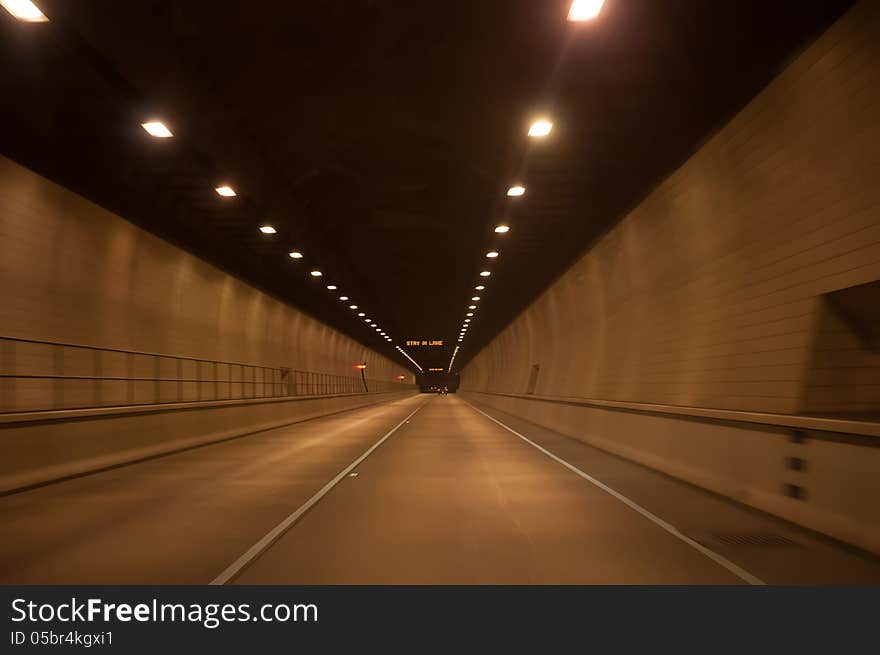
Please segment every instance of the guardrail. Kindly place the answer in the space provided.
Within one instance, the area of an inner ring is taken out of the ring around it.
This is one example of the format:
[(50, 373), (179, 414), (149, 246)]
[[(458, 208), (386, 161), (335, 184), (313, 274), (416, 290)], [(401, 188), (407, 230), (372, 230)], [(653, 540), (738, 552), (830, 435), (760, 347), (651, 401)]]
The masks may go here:
[[(0, 336), (0, 413), (94, 408), (123, 405), (152, 405), (168, 403), (275, 398), (292, 396), (364, 393), (364, 382), (359, 375), (342, 375), (165, 354), (4, 336)], [(401, 382), (367, 378), (368, 391), (391, 391), (411, 386)]]
[(762, 412), (669, 405), (624, 401), (616, 401), (571, 397), (547, 396), (505, 392), (494, 392), (460, 388), (458, 392), (479, 394), (545, 403), (593, 408), (610, 411), (626, 412), (680, 419), (763, 428), (806, 430), (830, 434), (871, 437), (869, 443), (880, 446), (880, 421), (827, 417), (808, 415), (778, 414)]

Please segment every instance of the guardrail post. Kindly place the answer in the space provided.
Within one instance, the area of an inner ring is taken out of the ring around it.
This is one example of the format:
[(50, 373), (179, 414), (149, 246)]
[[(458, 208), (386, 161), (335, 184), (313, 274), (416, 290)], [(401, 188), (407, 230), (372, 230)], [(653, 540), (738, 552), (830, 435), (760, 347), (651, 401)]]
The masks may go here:
[(54, 408), (58, 409), (63, 408), (64, 400), (64, 385), (65, 381), (63, 377), (65, 372), (64, 359), (64, 346), (55, 346), (53, 351), (54, 357), (54, 367), (57, 377), (54, 385), (53, 396)]

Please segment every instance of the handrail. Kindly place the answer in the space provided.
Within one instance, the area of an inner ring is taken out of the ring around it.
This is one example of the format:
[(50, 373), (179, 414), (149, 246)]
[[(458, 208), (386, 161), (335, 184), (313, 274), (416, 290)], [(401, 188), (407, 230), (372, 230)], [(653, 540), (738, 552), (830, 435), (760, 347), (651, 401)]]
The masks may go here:
[(851, 435), (859, 435), (869, 437), (880, 437), (880, 422), (798, 415), (708, 408), (623, 401), (616, 401), (567, 396), (549, 396), (503, 392), (494, 392), (460, 388), (459, 392), (499, 396), (534, 401), (590, 407), (612, 411), (632, 412), (706, 421), (710, 422), (747, 424)]
[(10, 341), (43, 345), (49, 345), (105, 352), (114, 352), (118, 353), (168, 358), (178, 360), (239, 366), (250, 366), (263, 367), (260, 365), (250, 364), (232, 361), (204, 359), (187, 356), (166, 354), (147, 351), (143, 351), (95, 346), (56, 341), (52, 340), (38, 340), (19, 337), (13, 337), (0, 335), (0, 341)]
[[(96, 408), (121, 405), (146, 405), (204, 401), (260, 399), (362, 392), (361, 376), (329, 373), (151, 352), (0, 335), (0, 413)], [(369, 379), (371, 392), (407, 388), (406, 384), (399, 381)], [(86, 359), (73, 355), (81, 351), (91, 352), (95, 355)], [(32, 363), (35, 359), (43, 364), (38, 368)], [(20, 358), (25, 365), (16, 366)]]

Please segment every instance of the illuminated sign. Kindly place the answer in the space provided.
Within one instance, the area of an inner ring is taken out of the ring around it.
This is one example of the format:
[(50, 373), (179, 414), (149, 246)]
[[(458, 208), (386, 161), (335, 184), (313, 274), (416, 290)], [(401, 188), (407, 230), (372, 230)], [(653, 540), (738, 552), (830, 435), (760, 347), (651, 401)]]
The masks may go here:
[(444, 340), (406, 340), (406, 346), (411, 347), (434, 346), (444, 346)]

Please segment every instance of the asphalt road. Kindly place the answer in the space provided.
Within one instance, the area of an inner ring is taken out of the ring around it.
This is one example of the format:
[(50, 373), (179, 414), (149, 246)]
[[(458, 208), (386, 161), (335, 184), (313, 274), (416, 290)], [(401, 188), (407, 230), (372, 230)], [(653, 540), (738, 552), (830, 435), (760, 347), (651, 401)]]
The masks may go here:
[[(0, 584), (185, 584), (226, 583), (255, 584), (704, 584), (880, 582), (880, 561), (562, 436), (489, 409), (494, 420), (456, 396), (420, 396), (306, 422), (54, 484), (0, 498)], [(758, 535), (760, 539), (736, 539), (738, 535)]]

